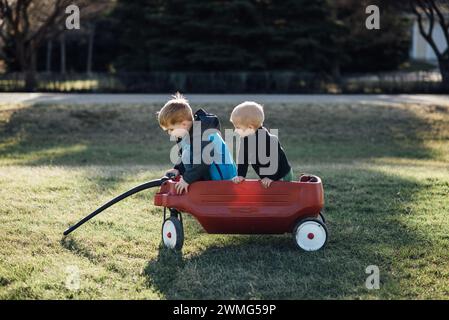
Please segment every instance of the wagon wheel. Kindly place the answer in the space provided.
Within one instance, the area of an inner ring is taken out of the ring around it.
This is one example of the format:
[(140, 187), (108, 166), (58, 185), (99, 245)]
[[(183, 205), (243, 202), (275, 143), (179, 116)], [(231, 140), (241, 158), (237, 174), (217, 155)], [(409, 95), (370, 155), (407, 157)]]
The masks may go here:
[(174, 216), (170, 216), (169, 218), (165, 219), (162, 228), (162, 239), (164, 244), (166, 248), (177, 250), (181, 250), (184, 240), (184, 236), (183, 227), (181, 222), (178, 218)]
[(325, 224), (326, 224), (326, 219), (324, 215), (324, 212), (320, 211), (319, 214), (320, 215), (316, 218), (319, 220)]
[(321, 221), (318, 219), (308, 218), (299, 222), (296, 226), (293, 233), (294, 239), (297, 246), (301, 249), (307, 251), (316, 251), (322, 248), (326, 244), (328, 236), (327, 226)]

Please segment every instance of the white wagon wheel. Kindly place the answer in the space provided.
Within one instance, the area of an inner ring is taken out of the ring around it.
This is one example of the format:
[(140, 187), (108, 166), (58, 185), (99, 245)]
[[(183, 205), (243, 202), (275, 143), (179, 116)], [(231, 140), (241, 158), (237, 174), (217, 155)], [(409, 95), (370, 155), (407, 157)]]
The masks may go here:
[(165, 246), (170, 249), (180, 250), (182, 248), (184, 240), (184, 236), (183, 227), (179, 219), (175, 216), (171, 216), (165, 220), (162, 226), (162, 239)]
[(326, 244), (328, 236), (327, 226), (321, 221), (317, 219), (308, 218), (299, 222), (295, 228), (293, 234), (296, 245), (300, 248), (306, 251), (316, 251), (322, 248)]

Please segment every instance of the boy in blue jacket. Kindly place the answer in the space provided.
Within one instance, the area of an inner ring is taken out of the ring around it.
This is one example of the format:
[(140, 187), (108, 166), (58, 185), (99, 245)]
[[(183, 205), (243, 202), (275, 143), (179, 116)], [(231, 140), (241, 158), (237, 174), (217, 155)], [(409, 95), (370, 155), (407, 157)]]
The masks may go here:
[[(167, 171), (166, 174), (171, 173), (182, 176), (175, 186), (177, 193), (187, 192), (190, 184), (196, 181), (205, 180), (230, 180), (237, 175), (237, 171), (236, 166), (229, 151), (220, 134), (220, 123), (218, 117), (208, 113), (201, 109), (194, 114), (188, 102), (180, 93), (176, 93), (173, 98), (166, 103), (158, 113), (158, 121), (161, 128), (169, 134), (174, 139), (176, 139), (179, 150), (179, 158), (174, 168)], [(213, 154), (208, 155), (206, 150), (211, 150)]]

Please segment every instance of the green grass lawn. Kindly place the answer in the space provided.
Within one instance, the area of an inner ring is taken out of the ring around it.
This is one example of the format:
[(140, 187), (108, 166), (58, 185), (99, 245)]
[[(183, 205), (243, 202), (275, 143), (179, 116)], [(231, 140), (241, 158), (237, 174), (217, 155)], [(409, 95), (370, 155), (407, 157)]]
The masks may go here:
[[(110, 208), (67, 237), (62, 237), (63, 230), (114, 196), (142, 182), (159, 177), (169, 165), (170, 140), (158, 127), (155, 119), (156, 105), (91, 105), (85, 106), (39, 105), (33, 106), (5, 105), (0, 107), (0, 299), (116, 298), (161, 299), (245, 298), (252, 299), (406, 299), (449, 298), (449, 108), (438, 106), (397, 105), (393, 106), (345, 105), (270, 104), (265, 106), (267, 128), (279, 128), (279, 135), (296, 173), (309, 172), (321, 176), (325, 187), (326, 209), (330, 238), (327, 246), (319, 252), (305, 253), (297, 249), (290, 234), (273, 236), (207, 235), (196, 220), (185, 214), (185, 243), (182, 253), (168, 251), (160, 246), (161, 209), (152, 205), (154, 190), (138, 194)], [(380, 271), (380, 290), (370, 290), (365, 287), (365, 268), (376, 264)], [(219, 115), (225, 128), (229, 128), (230, 103), (202, 106)], [(79, 268), (80, 290), (71, 290), (66, 287), (69, 268)]]

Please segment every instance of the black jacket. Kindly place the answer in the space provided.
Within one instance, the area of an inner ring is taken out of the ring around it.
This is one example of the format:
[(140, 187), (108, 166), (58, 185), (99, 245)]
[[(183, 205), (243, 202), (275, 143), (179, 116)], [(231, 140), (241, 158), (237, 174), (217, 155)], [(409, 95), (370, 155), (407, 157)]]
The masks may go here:
[[(291, 168), (284, 151), (279, 142), (278, 138), (274, 135), (270, 134), (265, 127), (260, 127), (254, 135), (241, 138), (237, 159), (238, 171), (238, 175), (241, 176), (246, 177), (249, 164), (251, 164), (256, 173), (261, 179), (266, 177), (272, 180), (280, 180), (289, 172)], [(261, 157), (270, 157), (271, 153), (270, 146), (270, 141), (277, 149), (278, 153), (277, 157), (278, 167), (275, 173), (271, 174), (265, 174), (261, 173), (261, 168), (267, 168), (270, 166), (270, 162), (262, 161)], [(266, 150), (259, 150), (258, 143), (260, 138), (263, 134), (265, 137)], [(255, 145), (250, 148), (248, 147), (249, 141), (254, 141)], [(256, 161), (251, 161), (252, 159)]]
[[(185, 181), (190, 184), (196, 181), (203, 180), (210, 180), (209, 164), (204, 163), (201, 154), (196, 156), (199, 156), (202, 162), (198, 164), (193, 164), (193, 147), (190, 147), (190, 161), (191, 165), (185, 165), (182, 161), (178, 164), (173, 167), (179, 171)], [(194, 125), (192, 123), (192, 127), (189, 132), (190, 140), (190, 145), (193, 146), (193, 143), (198, 138), (201, 143), (201, 153), (206, 146), (212, 142), (208, 141), (202, 141), (202, 135), (205, 130), (211, 129), (215, 129), (220, 132), (220, 123), (218, 117), (215, 115), (208, 113), (202, 109), (199, 109), (194, 115), (194, 121), (201, 121), (201, 134), (196, 133), (194, 134), (193, 129)], [(179, 145), (179, 155), (181, 158), (182, 151), (181, 147)], [(183, 139), (178, 139), (177, 144), (178, 143)]]

